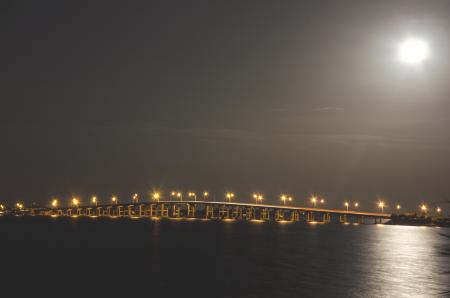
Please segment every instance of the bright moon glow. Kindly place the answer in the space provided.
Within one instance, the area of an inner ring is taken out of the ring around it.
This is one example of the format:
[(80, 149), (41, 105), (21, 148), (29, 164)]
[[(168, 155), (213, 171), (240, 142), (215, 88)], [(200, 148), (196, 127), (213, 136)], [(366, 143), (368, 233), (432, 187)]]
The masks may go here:
[(403, 62), (409, 64), (419, 64), (428, 58), (429, 51), (427, 43), (425, 41), (418, 39), (412, 38), (406, 40), (399, 45), (398, 54), (399, 59)]

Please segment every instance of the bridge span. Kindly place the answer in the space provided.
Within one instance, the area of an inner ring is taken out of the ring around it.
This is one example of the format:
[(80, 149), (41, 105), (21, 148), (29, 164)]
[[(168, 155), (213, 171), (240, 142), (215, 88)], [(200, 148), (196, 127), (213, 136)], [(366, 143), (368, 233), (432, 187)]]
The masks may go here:
[(390, 214), (314, 208), (279, 205), (258, 204), (231, 202), (197, 201), (158, 201), (135, 203), (76, 206), (61, 208), (46, 208), (35, 211), (35, 215), (60, 216), (69, 216), (76, 217), (80, 216), (99, 217), (162, 218), (186, 218), (230, 220), (292, 221), (301, 221), (315, 223), (328, 223), (333, 222), (363, 224), (368, 224), (383, 223), (390, 219)]

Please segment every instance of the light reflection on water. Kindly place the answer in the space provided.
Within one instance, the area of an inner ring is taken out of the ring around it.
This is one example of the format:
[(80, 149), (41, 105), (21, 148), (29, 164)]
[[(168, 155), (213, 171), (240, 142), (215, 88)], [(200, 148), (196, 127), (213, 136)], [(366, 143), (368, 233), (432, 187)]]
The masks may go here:
[[(200, 220), (101, 219), (80, 218), (75, 219), (69, 218), (50, 218), (46, 219), (30, 218), (0, 219), (0, 234), (2, 238), (2, 252), (5, 256), (0, 267), (0, 279), (3, 285), (36, 287), (47, 285), (50, 278), (53, 285), (72, 287), (72, 280), (77, 280), (77, 286), (108, 286), (113, 281), (119, 281), (114, 286), (152, 287), (153, 293), (188, 289), (230, 297), (449, 297), (450, 264), (449, 239), (439, 234), (444, 233), (450, 236), (450, 229), (373, 225), (359, 225), (282, 223)], [(54, 275), (54, 268), (58, 268), (58, 274)]]

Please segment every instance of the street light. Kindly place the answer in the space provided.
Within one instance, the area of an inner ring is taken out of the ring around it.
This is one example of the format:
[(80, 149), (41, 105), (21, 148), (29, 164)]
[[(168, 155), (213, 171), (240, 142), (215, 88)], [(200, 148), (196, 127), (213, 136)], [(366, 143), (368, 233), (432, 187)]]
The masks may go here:
[(132, 202), (134, 203), (138, 203), (139, 195), (136, 193), (135, 193), (132, 198)]
[(442, 211), (440, 207), (437, 207), (436, 210), (437, 213), (441, 213), (441, 211)]
[(234, 193), (228, 193), (226, 194), (226, 198), (227, 198), (230, 203), (231, 201), (231, 199), (234, 198)]
[(260, 203), (261, 204), (262, 204), (262, 200), (264, 199), (263, 195), (258, 195), (257, 199)]
[(344, 204), (346, 207), (348, 213), (349, 210), (349, 202), (345, 202)]
[(324, 204), (325, 202), (324, 198), (323, 200), (322, 198), (320, 201), (321, 204)]
[(188, 195), (188, 197), (194, 197), (194, 201), (196, 201), (196, 197), (197, 198), (195, 193), (193, 192), (189, 192)]
[(0, 210), (2, 210), (2, 212), (5, 208), (6, 207), (2, 204), (0, 204)]
[(206, 200), (209, 195), (210, 194), (206, 191), (204, 191), (203, 194), (203, 200), (206, 201)]
[(58, 200), (57, 199), (53, 199), (51, 204), (53, 208), (57, 208), (58, 206)]
[(359, 207), (359, 203), (357, 202), (355, 202), (354, 205), (355, 208), (358, 208)]
[(72, 197), (72, 204), (76, 207), (78, 207), (80, 203), (79, 199), (78, 199), (74, 197), (73, 199)]
[(287, 196), (285, 195), (281, 195), (281, 197), (280, 197), (283, 202), (284, 205), (286, 205)]
[(118, 200), (116, 196), (113, 196), (111, 199), (113, 204), (117, 204), (118, 202)]
[(253, 196), (254, 200), (255, 198), (255, 202), (257, 205), (258, 198), (258, 194), (254, 193)]
[(381, 213), (384, 213), (384, 206), (385, 206), (384, 202), (380, 201), (378, 204), (378, 206), (381, 210)]
[(158, 192), (154, 192), (152, 196), (155, 201), (159, 201), (160, 199), (160, 193)]
[(97, 206), (98, 202), (97, 198), (98, 197), (94, 196), (91, 198), (92, 204), (95, 204), (93, 205)]
[(427, 212), (427, 206), (424, 204), (422, 204), (421, 207), (422, 212), (425, 213)]
[(311, 201), (313, 204), (314, 208), (316, 208), (317, 199), (314, 195), (311, 199)]
[(181, 192), (177, 192), (176, 196), (181, 199), (179, 200), (182, 201), (183, 200), (182, 195), (182, 193)]

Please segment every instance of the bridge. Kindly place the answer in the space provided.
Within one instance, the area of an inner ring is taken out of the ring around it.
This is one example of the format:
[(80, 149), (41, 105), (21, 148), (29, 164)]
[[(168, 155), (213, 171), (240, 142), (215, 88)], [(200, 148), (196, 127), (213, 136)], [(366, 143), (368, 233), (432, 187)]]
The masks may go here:
[(288, 206), (231, 202), (197, 201), (188, 200), (190, 201), (159, 201), (135, 203), (76, 206), (61, 208), (46, 208), (35, 210), (35, 215), (58, 216), (69, 216), (76, 217), (80, 216), (97, 217), (107, 217), (114, 218), (118, 217), (141, 218), (189, 218), (206, 219), (229, 220), (245, 220), (278, 221), (282, 222), (291, 221), (301, 221), (313, 223), (323, 223), (338, 222), (346, 224), (350, 223), (359, 224), (370, 224), (383, 223), (389, 219), (392, 215), (383, 213), (374, 213), (340, 210)]

